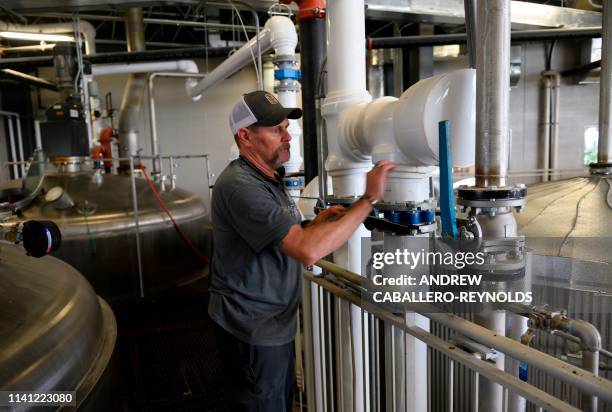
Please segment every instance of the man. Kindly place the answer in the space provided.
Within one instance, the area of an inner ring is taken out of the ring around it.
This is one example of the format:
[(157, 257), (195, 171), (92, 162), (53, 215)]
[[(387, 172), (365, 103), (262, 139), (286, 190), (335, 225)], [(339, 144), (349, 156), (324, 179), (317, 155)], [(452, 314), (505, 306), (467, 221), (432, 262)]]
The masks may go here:
[(301, 117), (301, 109), (284, 108), (272, 94), (261, 91), (245, 94), (234, 107), (230, 116), (230, 126), (241, 156), (229, 164), (216, 181), (212, 196), (213, 252), (209, 314), (217, 325), (218, 343), (235, 410), (246, 411), (290, 411), (293, 399), (294, 359), (293, 341), (296, 331), (296, 312), (302, 296), (302, 265), (309, 266), (344, 244), (371, 211), (373, 204), (382, 197), (388, 173), (394, 168), (391, 162), (380, 162), (367, 176), (366, 193), (348, 209), (333, 207), (319, 213), (313, 221), (305, 224), (294, 202), (285, 191), (278, 170), (289, 159), (291, 137), (287, 130), (288, 120)]

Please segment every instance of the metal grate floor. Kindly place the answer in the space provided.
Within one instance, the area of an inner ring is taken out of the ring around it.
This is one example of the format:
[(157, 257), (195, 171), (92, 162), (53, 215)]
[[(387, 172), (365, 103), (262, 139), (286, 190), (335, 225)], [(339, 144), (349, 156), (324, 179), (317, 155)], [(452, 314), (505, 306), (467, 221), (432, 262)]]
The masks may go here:
[(124, 411), (227, 411), (224, 400), (225, 394), (222, 370), (215, 344), (213, 332), (207, 313), (207, 293), (202, 290), (190, 290), (186, 297), (185, 294), (166, 297), (156, 301), (134, 304), (130, 307), (115, 308), (119, 327), (118, 348), (121, 365), (121, 395)]

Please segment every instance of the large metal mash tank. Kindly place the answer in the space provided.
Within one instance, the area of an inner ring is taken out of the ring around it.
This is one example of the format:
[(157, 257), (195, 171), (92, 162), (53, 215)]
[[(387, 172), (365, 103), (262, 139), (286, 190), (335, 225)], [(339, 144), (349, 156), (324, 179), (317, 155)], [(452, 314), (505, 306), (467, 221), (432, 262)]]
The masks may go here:
[[(110, 302), (139, 298), (142, 290), (144, 296), (192, 282), (204, 276), (207, 269), (207, 263), (194, 252), (178, 234), (169, 218), (157, 201), (147, 183), (138, 172), (134, 180), (136, 189), (137, 213), (134, 208), (131, 175), (102, 174), (100, 170), (88, 170), (80, 158), (54, 159), (56, 166), (45, 173), (40, 192), (28, 205), (21, 207), (18, 219), (29, 220), (51, 220), (58, 225), (62, 233), (62, 247), (52, 255), (71, 264), (88, 279), (98, 294)], [(178, 188), (163, 190), (155, 183), (156, 190), (184, 234), (196, 249), (205, 254), (210, 245), (210, 226), (204, 204), (194, 193)], [(136, 215), (138, 219), (142, 274), (142, 284), (138, 265)]]
[[(64, 262), (49, 256), (38, 259), (27, 256), (25, 251), (18, 246), (1, 244), (0, 252), (0, 391), (75, 391), (73, 408), (80, 410), (117, 410), (118, 402), (113, 396), (113, 367), (112, 356), (117, 336), (117, 328), (115, 318), (108, 304), (98, 296), (79, 272)], [(60, 410), (58, 406), (41, 407), (31, 404), (14, 404), (9, 410), (23, 411), (34, 410)]]
[[(548, 304), (552, 309), (565, 309), (569, 317), (583, 319), (593, 324), (600, 331), (602, 347), (609, 350), (612, 346), (612, 271), (610, 267), (612, 260), (612, 175), (593, 175), (533, 184), (528, 188), (527, 205), (522, 214), (517, 215), (519, 230), (526, 237), (526, 245), (534, 251), (532, 270), (534, 305)], [(538, 332), (534, 344), (539, 349), (580, 363), (580, 348), (557, 337)], [(529, 380), (541, 387), (554, 388), (554, 395), (566, 399), (580, 399), (577, 389), (566, 388), (545, 375), (537, 372), (530, 375)], [(612, 405), (600, 401), (599, 411), (612, 411)], [(612, 374), (609, 370), (601, 369), (599, 374), (611, 380)], [(601, 357), (602, 363), (609, 364), (612, 359)]]

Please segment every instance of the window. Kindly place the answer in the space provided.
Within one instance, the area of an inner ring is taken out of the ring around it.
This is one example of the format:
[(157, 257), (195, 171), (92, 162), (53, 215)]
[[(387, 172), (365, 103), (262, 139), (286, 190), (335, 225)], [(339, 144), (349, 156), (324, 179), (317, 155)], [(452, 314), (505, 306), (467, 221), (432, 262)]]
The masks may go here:
[(587, 165), (598, 162), (597, 161), (598, 131), (598, 126), (586, 126), (584, 134), (584, 164)]

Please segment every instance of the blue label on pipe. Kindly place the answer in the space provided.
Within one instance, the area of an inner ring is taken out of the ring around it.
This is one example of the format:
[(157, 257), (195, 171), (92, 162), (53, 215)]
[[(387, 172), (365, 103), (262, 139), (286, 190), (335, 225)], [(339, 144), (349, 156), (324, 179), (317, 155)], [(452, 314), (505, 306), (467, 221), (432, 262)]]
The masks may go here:
[(526, 382), (528, 381), (528, 364), (524, 362), (520, 362), (518, 367), (519, 379)]
[(276, 69), (274, 73), (275, 80), (301, 80), (301, 74), (300, 70), (296, 69), (291, 69), (285, 68), (287, 69)]

